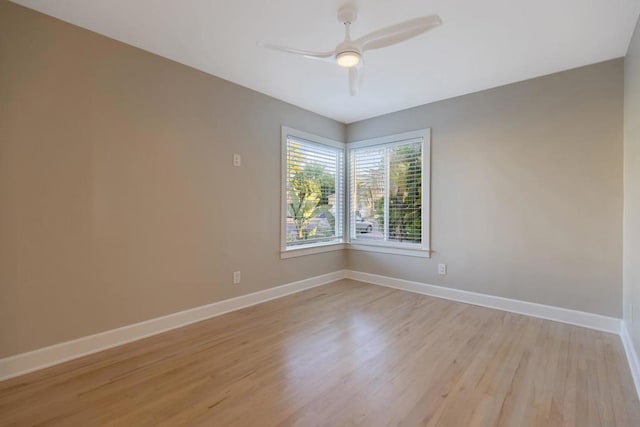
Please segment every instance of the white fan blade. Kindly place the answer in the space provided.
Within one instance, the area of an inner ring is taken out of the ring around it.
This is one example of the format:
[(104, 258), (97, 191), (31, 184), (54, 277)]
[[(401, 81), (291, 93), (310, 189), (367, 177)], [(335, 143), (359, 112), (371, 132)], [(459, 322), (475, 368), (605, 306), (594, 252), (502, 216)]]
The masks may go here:
[(257, 45), (260, 47), (283, 52), (289, 53), (302, 56), (306, 58), (311, 59), (326, 61), (333, 61), (334, 52), (314, 52), (295, 49), (277, 45), (262, 43), (258, 42)]
[(349, 68), (349, 88), (351, 96), (355, 96), (359, 91), (362, 81), (363, 77), (364, 65), (361, 58), (361, 60), (358, 65), (353, 67)]
[(363, 51), (381, 48), (396, 44), (419, 35), (442, 24), (441, 18), (437, 15), (431, 15), (410, 20), (381, 29), (368, 34), (356, 40), (354, 43)]

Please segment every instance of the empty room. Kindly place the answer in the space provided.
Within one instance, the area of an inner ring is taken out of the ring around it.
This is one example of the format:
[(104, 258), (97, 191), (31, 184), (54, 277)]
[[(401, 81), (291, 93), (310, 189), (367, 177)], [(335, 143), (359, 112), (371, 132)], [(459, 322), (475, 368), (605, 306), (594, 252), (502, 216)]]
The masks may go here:
[(640, 427), (640, 0), (541, 0), (537, 1), (351, 0), (0, 0), (0, 426), (223, 426)]

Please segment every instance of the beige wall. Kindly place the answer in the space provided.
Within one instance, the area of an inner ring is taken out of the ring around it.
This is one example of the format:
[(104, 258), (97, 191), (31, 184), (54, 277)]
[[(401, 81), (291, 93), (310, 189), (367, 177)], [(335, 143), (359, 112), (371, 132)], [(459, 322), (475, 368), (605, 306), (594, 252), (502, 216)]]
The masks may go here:
[[(344, 125), (200, 72), (1, 0), (0, 3), (0, 357), (6, 356), (250, 292), (345, 268), (344, 256), (341, 251), (280, 261), (279, 257), (280, 128), (283, 124), (336, 139), (344, 139)], [(242, 285), (231, 285), (233, 270), (242, 270)], [(242, 168), (232, 168), (232, 153), (243, 155)]]
[[(623, 60), (615, 60), (394, 113), (349, 125), (346, 133), (349, 142), (428, 127), (432, 127), (432, 193), (431, 248), (436, 251), (431, 259), (348, 251), (348, 265), (351, 269), (505, 297), (620, 317), (622, 296), (622, 192)], [(437, 263), (448, 263), (448, 276), (437, 276)]]
[(625, 87), (624, 108), (625, 112), (624, 129), (624, 267), (624, 319), (635, 344), (637, 353), (640, 354), (640, 22), (639, 20), (625, 60)]

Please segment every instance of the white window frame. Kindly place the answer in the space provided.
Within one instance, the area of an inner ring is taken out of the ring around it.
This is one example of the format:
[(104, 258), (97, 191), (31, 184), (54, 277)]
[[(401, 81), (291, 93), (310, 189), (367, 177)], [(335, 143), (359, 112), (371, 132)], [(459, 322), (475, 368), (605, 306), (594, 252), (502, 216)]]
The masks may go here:
[[(430, 246), (430, 195), (431, 135), (431, 128), (425, 129), (348, 143), (346, 160), (347, 168), (347, 173), (346, 177), (347, 185), (345, 192), (346, 199), (347, 225), (346, 234), (348, 238), (348, 249), (429, 258), (431, 253)], [(382, 145), (399, 145), (406, 140), (422, 139), (422, 166), (421, 181), (422, 194), (421, 229), (422, 235), (420, 245), (383, 241), (353, 241), (352, 218), (351, 194), (352, 182), (351, 158), (353, 149)]]
[[(347, 187), (345, 185), (347, 181), (346, 170), (347, 156), (345, 143), (316, 135), (288, 127), (282, 125), (281, 132), (281, 213), (281, 238), (280, 257), (283, 259), (325, 252), (345, 249), (346, 245), (346, 223), (345, 219), (348, 203)], [(342, 149), (344, 162), (342, 171), (343, 175), (343, 206), (335, 211), (341, 211), (340, 223), (342, 230), (342, 238), (333, 240), (329, 242), (318, 242), (291, 247), (287, 247), (287, 217), (288, 213), (287, 196), (287, 143), (288, 137), (291, 137), (308, 141), (312, 143)]]

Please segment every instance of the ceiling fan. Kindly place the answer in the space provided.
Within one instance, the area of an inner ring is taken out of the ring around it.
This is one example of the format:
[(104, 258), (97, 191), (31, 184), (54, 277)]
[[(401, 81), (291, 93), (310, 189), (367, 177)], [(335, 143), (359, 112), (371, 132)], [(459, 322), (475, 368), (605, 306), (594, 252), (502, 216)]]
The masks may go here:
[(345, 25), (345, 40), (337, 45), (334, 51), (326, 52), (315, 52), (296, 49), (282, 46), (259, 42), (257, 46), (298, 55), (311, 59), (331, 62), (335, 61), (340, 66), (349, 69), (349, 88), (352, 96), (357, 94), (362, 80), (363, 72), (363, 54), (367, 51), (387, 47), (404, 41), (417, 36), (442, 24), (441, 18), (437, 15), (425, 16), (409, 20), (374, 31), (355, 40), (351, 40), (350, 27), (357, 17), (357, 10), (355, 6), (345, 6), (338, 10), (338, 20)]

